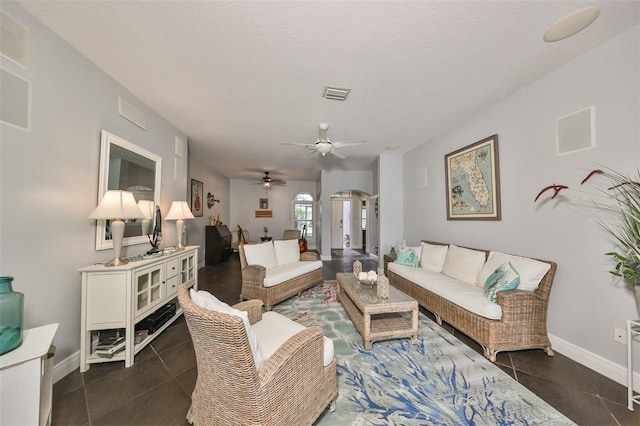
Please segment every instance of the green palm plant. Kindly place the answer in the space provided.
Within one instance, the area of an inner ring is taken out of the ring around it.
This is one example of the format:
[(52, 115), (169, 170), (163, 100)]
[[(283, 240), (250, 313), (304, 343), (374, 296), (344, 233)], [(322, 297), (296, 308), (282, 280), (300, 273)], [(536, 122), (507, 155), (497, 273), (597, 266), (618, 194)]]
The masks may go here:
[[(599, 223), (605, 231), (609, 233), (616, 242), (615, 249), (604, 254), (615, 260), (615, 265), (610, 272), (614, 275), (623, 278), (625, 282), (634, 287), (637, 291), (640, 287), (640, 170), (637, 178), (608, 169), (606, 171), (600, 170), (595, 170), (591, 172), (581, 181), (582, 186), (596, 176), (600, 176), (608, 181), (608, 187), (597, 189), (596, 193), (592, 195), (591, 201), (597, 210), (609, 213), (606, 219), (600, 219)], [(567, 186), (554, 184), (546, 187), (541, 190), (535, 199), (537, 202), (544, 194), (554, 191), (551, 200), (563, 191), (571, 189)]]

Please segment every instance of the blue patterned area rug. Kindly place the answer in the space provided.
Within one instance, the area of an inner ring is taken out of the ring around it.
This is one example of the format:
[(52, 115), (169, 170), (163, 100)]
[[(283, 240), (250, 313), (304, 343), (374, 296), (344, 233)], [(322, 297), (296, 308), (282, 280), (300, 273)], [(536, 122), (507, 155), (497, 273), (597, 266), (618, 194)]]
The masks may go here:
[(444, 330), (424, 315), (419, 314), (419, 336), (417, 344), (412, 345), (409, 339), (397, 339), (373, 343), (372, 350), (364, 350), (361, 337), (336, 298), (337, 281), (326, 282), (274, 307), (274, 310), (304, 325), (319, 325), (334, 343), (338, 369), (338, 394), (335, 413), (325, 411), (315, 425), (571, 425), (575, 424), (493, 364)]

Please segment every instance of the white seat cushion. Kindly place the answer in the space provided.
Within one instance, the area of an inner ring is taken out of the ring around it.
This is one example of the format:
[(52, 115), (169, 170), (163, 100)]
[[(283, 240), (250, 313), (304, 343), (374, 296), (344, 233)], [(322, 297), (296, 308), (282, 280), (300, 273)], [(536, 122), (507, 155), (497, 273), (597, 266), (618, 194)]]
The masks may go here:
[(279, 266), (269, 269), (267, 269), (263, 283), (263, 287), (272, 287), (276, 285), (295, 278), (306, 273), (322, 268), (322, 261), (317, 260), (315, 261), (300, 261)]
[(501, 307), (496, 303), (491, 302), (484, 294), (484, 289), (468, 283), (460, 281), (446, 275), (426, 270), (422, 268), (415, 268), (407, 266), (389, 263), (388, 268), (399, 275), (443, 298), (448, 300), (469, 311), (486, 318), (499, 320), (502, 315)]
[(448, 249), (442, 269), (442, 273), (456, 279), (476, 286), (478, 275), (484, 264), (486, 255), (483, 251), (469, 249), (456, 246), (451, 244)]
[(253, 244), (245, 245), (244, 248), (245, 257), (248, 265), (259, 265), (263, 266), (268, 270), (278, 266), (274, 247), (272, 242), (267, 242), (260, 244)]
[[(276, 352), (279, 347), (288, 339), (306, 328), (306, 327), (291, 320), (276, 312), (271, 311), (263, 313), (262, 320), (252, 325), (253, 331), (255, 333), (260, 350), (265, 359), (267, 359)], [(323, 355), (323, 365), (326, 366), (330, 364), (334, 357), (334, 346), (332, 340), (323, 335), (324, 352)]]
[(258, 371), (267, 358), (261, 353), (256, 336), (252, 328), (248, 318), (248, 312), (236, 309), (221, 301), (207, 291), (196, 291), (192, 288), (190, 291), (190, 295), (192, 300), (196, 305), (209, 310), (240, 317), (242, 319), (254, 359), (255, 366)]
[(422, 248), (421, 253), (421, 267), (427, 270), (434, 272), (441, 272), (444, 264), (448, 249), (448, 245), (434, 245), (422, 242), (421, 244)]
[(288, 240), (277, 240), (273, 242), (275, 251), (275, 254), (278, 266), (296, 262), (300, 261), (300, 251), (298, 241), (297, 239), (290, 239)]
[(478, 275), (477, 284), (479, 287), (483, 287), (487, 279), (497, 268), (506, 263), (511, 263), (520, 276), (520, 283), (517, 288), (521, 290), (533, 291), (537, 288), (541, 280), (551, 267), (550, 264), (533, 259), (525, 257), (511, 255), (495, 251), (491, 251), (487, 261)]

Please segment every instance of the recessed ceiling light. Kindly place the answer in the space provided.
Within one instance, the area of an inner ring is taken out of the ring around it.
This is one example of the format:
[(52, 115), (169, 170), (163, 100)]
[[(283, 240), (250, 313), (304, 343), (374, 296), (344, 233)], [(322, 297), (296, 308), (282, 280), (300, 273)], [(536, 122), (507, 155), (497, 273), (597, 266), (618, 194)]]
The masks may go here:
[(565, 39), (583, 30), (593, 23), (600, 13), (600, 9), (596, 7), (587, 7), (574, 12), (561, 19), (552, 25), (545, 33), (542, 39), (547, 42), (553, 42)]

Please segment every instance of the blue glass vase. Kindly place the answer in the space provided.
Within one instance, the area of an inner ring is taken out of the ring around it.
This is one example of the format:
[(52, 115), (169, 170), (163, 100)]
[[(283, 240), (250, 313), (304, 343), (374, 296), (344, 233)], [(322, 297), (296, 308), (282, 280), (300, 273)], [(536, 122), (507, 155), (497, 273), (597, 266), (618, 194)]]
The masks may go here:
[(0, 277), (0, 355), (4, 354), (14, 349), (19, 346), (22, 340), (23, 328), (23, 317), (24, 295), (19, 292), (14, 292), (12, 288), (12, 282), (14, 277)]

